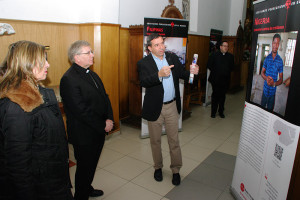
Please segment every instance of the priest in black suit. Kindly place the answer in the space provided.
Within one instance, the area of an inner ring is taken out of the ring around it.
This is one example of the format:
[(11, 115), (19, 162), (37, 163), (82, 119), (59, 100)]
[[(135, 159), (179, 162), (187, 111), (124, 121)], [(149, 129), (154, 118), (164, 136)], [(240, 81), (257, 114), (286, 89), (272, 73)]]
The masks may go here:
[(89, 196), (94, 197), (103, 195), (103, 191), (95, 189), (91, 186), (98, 162), (104, 144), (106, 132), (107, 133), (113, 129), (113, 113), (110, 101), (106, 92), (103, 84), (99, 76), (88, 68), (93, 64), (94, 55), (88, 42), (79, 40), (72, 44), (69, 49), (68, 54), (69, 59), (72, 65), (65, 73), (62, 78), (60, 84), (60, 95), (61, 95), (67, 119), (67, 130), (69, 142), (73, 145), (75, 158), (77, 163), (77, 167), (75, 177), (75, 193), (74, 198), (77, 200), (88, 200)]
[(173, 174), (172, 183), (175, 185), (179, 185), (181, 180), (179, 172), (182, 165), (182, 160), (181, 151), (178, 138), (178, 124), (179, 114), (181, 111), (181, 104), (179, 86), (179, 79), (188, 80), (190, 73), (198, 74), (199, 69), (198, 65), (194, 68), (190, 67), (190, 72), (185, 70), (184, 66), (180, 62), (178, 57), (174, 54), (165, 52), (164, 38), (157, 34), (151, 34), (147, 40), (148, 51), (152, 52), (137, 63), (138, 67), (139, 77), (141, 86), (146, 88), (142, 111), (142, 117), (148, 121), (149, 133), (155, 172), (154, 173), (154, 179), (161, 182), (163, 178), (162, 173), (163, 162), (161, 150), (161, 142), (162, 126), (164, 122), (170, 150), (171, 164), (170, 168), (171, 168)]
[(224, 111), (224, 107), (226, 95), (227, 90), (228, 91), (230, 83), (231, 73), (234, 67), (234, 56), (230, 53), (228, 51), (229, 45), (227, 41), (222, 41), (220, 47), (220, 51), (218, 51), (212, 54), (209, 58), (207, 65), (207, 67), (210, 71), (210, 75), (208, 81), (211, 83), (212, 87), (212, 94), (211, 117), (214, 118), (216, 117), (216, 114), (218, 110), (218, 112), (221, 118), (225, 118)]

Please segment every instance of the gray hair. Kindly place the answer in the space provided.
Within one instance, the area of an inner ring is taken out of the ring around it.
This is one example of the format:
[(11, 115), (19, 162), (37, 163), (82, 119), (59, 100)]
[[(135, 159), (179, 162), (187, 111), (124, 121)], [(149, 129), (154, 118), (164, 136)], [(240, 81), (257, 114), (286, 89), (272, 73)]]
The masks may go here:
[(75, 58), (74, 60), (75, 55), (79, 54), (82, 48), (83, 47), (90, 46), (90, 45), (87, 41), (81, 40), (79, 40), (77, 41), (72, 44), (71, 45), (68, 51), (68, 57), (71, 63), (75, 63)]

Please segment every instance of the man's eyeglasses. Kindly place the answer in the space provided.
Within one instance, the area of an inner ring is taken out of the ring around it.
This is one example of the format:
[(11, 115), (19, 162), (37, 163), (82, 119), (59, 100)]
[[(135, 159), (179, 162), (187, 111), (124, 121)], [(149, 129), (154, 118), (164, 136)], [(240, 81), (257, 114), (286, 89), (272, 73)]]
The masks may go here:
[(78, 53), (78, 55), (82, 54), (91, 55), (89, 54), (94, 54), (94, 53), (91, 49), (90, 51), (81, 53)]

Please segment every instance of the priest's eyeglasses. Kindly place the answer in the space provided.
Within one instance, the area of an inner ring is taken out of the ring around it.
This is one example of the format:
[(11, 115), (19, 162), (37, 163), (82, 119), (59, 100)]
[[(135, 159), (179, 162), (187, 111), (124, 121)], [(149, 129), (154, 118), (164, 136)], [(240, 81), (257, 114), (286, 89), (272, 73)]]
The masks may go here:
[(78, 55), (82, 54), (91, 55), (89, 54), (94, 54), (94, 53), (91, 49), (90, 51), (81, 53), (78, 53)]

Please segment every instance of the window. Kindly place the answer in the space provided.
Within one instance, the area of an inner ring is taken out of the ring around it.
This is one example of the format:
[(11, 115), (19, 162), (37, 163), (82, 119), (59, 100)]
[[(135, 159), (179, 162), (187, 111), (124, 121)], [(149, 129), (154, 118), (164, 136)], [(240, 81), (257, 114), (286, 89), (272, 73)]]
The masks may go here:
[(264, 51), (264, 58), (266, 58), (268, 56), (270, 52), (269, 53), (270, 49), (270, 46), (269, 45), (265, 45), (263, 49)]
[(259, 45), (258, 43), (256, 46), (256, 59), (258, 55)]
[(288, 39), (287, 44), (287, 46), (285, 56), (286, 60), (285, 58), (285, 66), (292, 67), (293, 63), (294, 55), (296, 44), (296, 39)]

